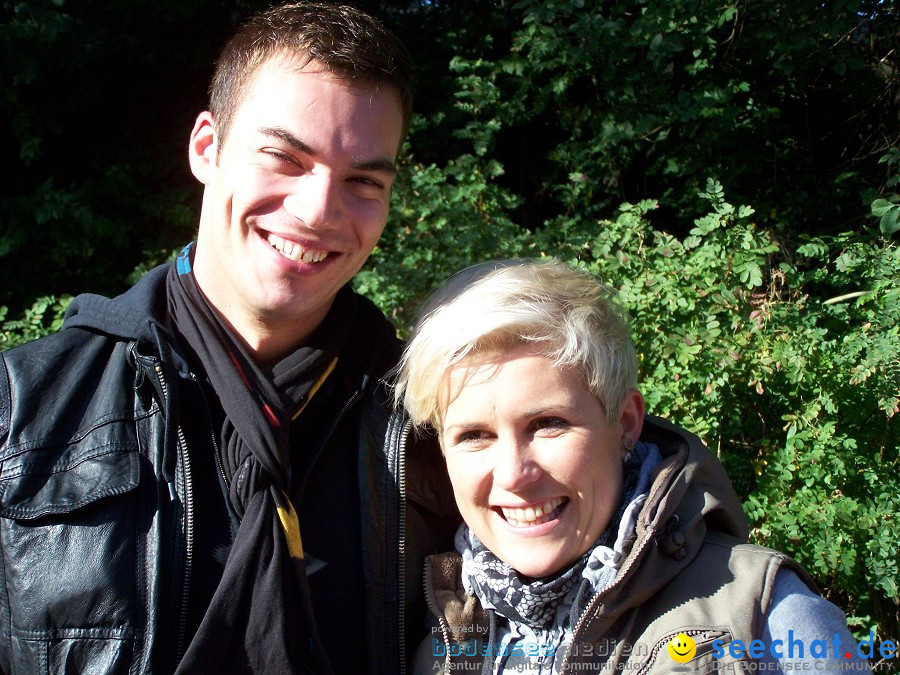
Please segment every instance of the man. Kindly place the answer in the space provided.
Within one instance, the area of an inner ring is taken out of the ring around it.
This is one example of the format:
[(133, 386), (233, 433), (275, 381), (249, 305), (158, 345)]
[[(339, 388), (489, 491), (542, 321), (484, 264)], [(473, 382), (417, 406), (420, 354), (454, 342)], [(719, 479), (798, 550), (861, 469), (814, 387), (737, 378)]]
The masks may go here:
[(374, 305), (352, 292), (347, 284), (368, 257), (385, 226), (396, 161), (411, 111), (408, 58), (399, 42), (373, 19), (351, 8), (313, 3), (282, 6), (254, 18), (228, 43), (216, 67), (209, 111), (199, 114), (191, 134), (188, 160), (204, 189), (198, 236), (173, 265), (156, 269), (126, 294), (111, 300), (92, 295), (75, 298), (61, 333), (0, 355), (0, 666), (5, 672), (404, 672), (407, 646), (417, 645), (422, 615), (420, 581), (422, 555), (446, 548), (454, 527), (453, 506), (436, 457), (411, 447), (389, 412), (380, 380), (399, 355), (394, 331)]

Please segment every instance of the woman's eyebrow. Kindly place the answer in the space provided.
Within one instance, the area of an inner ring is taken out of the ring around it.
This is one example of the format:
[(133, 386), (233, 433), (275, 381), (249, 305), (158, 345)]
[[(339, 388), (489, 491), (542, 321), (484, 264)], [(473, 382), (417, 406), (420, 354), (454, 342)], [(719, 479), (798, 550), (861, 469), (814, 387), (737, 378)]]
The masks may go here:
[(469, 430), (478, 428), (484, 425), (480, 423), (474, 422), (463, 422), (449, 425), (444, 427), (444, 431), (455, 430)]
[(572, 414), (576, 413), (578, 409), (574, 406), (566, 403), (552, 403), (548, 405), (543, 405), (539, 408), (528, 410), (521, 416), (524, 418), (529, 418), (549, 414), (555, 415), (562, 414)]

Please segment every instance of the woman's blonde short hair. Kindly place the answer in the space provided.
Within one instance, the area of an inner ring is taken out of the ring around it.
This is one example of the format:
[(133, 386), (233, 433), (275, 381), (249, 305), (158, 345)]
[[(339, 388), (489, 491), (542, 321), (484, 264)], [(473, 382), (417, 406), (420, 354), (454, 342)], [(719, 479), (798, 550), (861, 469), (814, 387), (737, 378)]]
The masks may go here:
[(610, 421), (617, 419), (621, 402), (628, 391), (636, 387), (637, 363), (626, 314), (612, 299), (613, 292), (588, 273), (573, 269), (557, 260), (504, 260), (477, 265), (462, 271), (431, 296), (423, 308), (397, 369), (395, 400), (406, 407), (416, 428), (429, 425), (440, 431), (446, 402), (442, 401), (443, 381), (449, 368), (470, 356), (501, 353), (523, 344), (533, 345), (536, 351), (552, 359), (556, 367), (574, 370), (602, 404)]

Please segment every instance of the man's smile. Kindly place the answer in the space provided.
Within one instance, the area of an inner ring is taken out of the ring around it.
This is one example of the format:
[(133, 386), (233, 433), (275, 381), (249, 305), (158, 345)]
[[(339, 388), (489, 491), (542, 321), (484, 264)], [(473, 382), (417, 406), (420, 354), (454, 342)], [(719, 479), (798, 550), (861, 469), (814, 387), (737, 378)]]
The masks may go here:
[(320, 250), (306, 249), (299, 244), (285, 239), (269, 232), (266, 239), (271, 246), (285, 257), (294, 262), (317, 263), (321, 262), (328, 257), (329, 252)]

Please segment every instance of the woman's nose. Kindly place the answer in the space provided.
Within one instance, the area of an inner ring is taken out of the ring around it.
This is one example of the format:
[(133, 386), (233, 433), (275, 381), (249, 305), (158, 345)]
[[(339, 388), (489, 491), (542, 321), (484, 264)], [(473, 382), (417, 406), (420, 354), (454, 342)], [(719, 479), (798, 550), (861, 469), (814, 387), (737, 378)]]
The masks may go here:
[(519, 492), (538, 479), (542, 473), (540, 467), (534, 460), (533, 453), (527, 444), (518, 439), (503, 439), (496, 446), (496, 460), (493, 473), (493, 481), (495, 486), (508, 492)]

